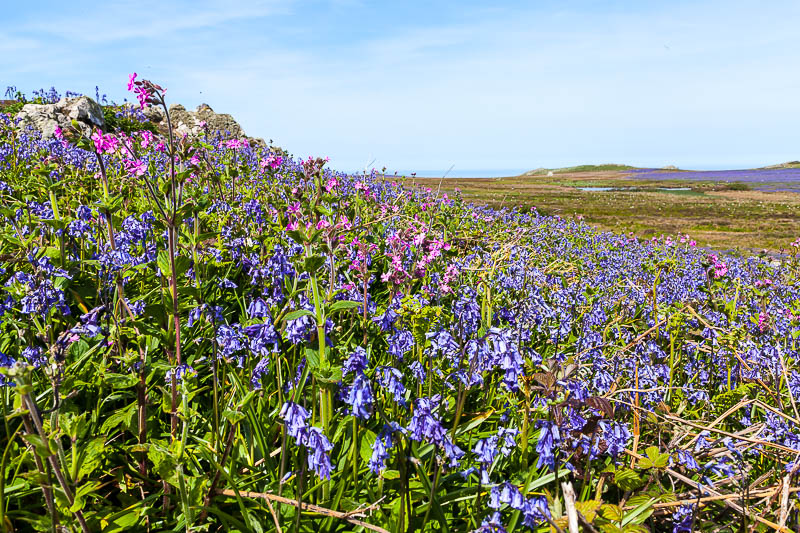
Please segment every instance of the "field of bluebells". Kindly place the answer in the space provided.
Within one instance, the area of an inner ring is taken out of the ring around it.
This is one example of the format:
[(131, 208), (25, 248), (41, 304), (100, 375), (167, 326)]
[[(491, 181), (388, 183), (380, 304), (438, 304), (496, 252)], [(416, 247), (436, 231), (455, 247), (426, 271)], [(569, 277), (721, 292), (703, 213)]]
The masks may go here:
[[(200, 139), (161, 137), (147, 127), (83, 134), (60, 129), (52, 140), (16, 127), (13, 113), (0, 114), (0, 354), (3, 420), (0, 472), (0, 523), (4, 531), (518, 531), (593, 532), (786, 531), (797, 530), (800, 378), (796, 337), (800, 331), (800, 287), (796, 257), (775, 268), (757, 258), (714, 257), (697, 249), (686, 235), (648, 243), (533, 212), (478, 207), (433, 190), (402, 187), (377, 174), (345, 175), (326, 168), (323, 158), (298, 160), (210, 132)], [(142, 105), (165, 105), (163, 88), (132, 76), (129, 86)]]

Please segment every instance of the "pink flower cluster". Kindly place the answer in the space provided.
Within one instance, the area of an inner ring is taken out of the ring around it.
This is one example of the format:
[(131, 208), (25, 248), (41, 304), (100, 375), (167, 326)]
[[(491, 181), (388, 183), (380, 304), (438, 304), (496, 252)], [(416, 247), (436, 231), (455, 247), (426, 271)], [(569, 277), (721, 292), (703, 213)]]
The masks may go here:
[(54, 131), (54, 137), (59, 140), (62, 146), (62, 148), (67, 148), (69, 144), (64, 137), (63, 132), (61, 128), (57, 126)]
[(245, 139), (229, 139), (222, 143), (226, 148), (231, 149), (242, 149), (249, 146), (249, 142)]
[(459, 274), (458, 268), (454, 265), (450, 264), (447, 267), (444, 275), (441, 280), (439, 284), (439, 288), (442, 294), (448, 294), (454, 291), (451, 286), (452, 282), (456, 280)]
[(99, 153), (115, 153), (119, 147), (119, 141), (113, 134), (106, 134), (104, 135), (102, 131), (96, 130), (91, 137), (95, 147), (95, 150)]
[(769, 325), (769, 317), (767, 313), (763, 312), (758, 315), (758, 327), (759, 331), (763, 333), (768, 329)]
[(358, 277), (363, 280), (367, 274), (373, 253), (379, 249), (376, 245), (371, 243), (361, 242), (358, 237), (354, 237), (349, 245), (354, 248), (355, 248), (352, 261), (349, 266), (350, 270), (355, 271)]
[(337, 178), (331, 177), (327, 182), (324, 187), (326, 191), (330, 194), (335, 192), (335, 190), (339, 183), (336, 179)]
[(135, 73), (129, 74), (128, 91), (134, 92), (139, 102), (141, 109), (144, 109), (147, 104), (156, 103), (155, 97), (158, 90), (163, 94), (167, 90), (147, 80), (136, 81), (137, 73)]
[(126, 159), (123, 163), (126, 169), (131, 175), (135, 176), (139, 176), (143, 175), (146, 171), (146, 167), (143, 161), (139, 159)]
[(728, 268), (726, 264), (720, 260), (716, 255), (711, 254), (707, 257), (711, 262), (713, 270), (713, 275), (715, 279), (723, 278), (728, 272)]
[(266, 159), (261, 159), (260, 165), (262, 169), (270, 168), (275, 169), (279, 168), (283, 162), (283, 158), (274, 154), (270, 153)]
[(769, 288), (773, 283), (771, 279), (769, 278), (765, 278), (760, 280), (756, 281), (755, 286), (760, 289), (763, 288)]

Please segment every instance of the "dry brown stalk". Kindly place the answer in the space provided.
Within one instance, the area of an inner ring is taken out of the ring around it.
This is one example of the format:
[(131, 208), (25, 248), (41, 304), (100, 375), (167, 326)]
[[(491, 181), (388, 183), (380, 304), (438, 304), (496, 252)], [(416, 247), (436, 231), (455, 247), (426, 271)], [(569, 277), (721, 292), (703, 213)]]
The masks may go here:
[[(730, 499), (724, 499), (724, 497), (718, 500), (729, 508), (740, 514), (758, 522), (772, 529), (781, 533), (791, 533), (791, 530), (783, 526), (781, 526), (771, 521), (754, 514), (735, 503)], [(665, 472), (672, 477), (692, 487), (696, 490), (709, 493), (713, 496), (723, 496), (722, 494), (706, 486), (701, 486), (696, 482), (670, 468), (664, 468)], [(630, 455), (638, 455), (628, 450), (624, 451)], [(642, 459), (642, 456), (638, 456), (637, 459)]]
[[(306, 503), (301, 503), (296, 500), (269, 493), (263, 493), (244, 491), (238, 491), (239, 496), (244, 497), (262, 499), (296, 507), (303, 511), (308, 511), (343, 520), (355, 525), (380, 533), (389, 533), (388, 531), (378, 526), (373, 525), (354, 518), (349, 514), (336, 511), (315, 505)], [(222, 495), (236, 497), (237, 492), (229, 489), (220, 489), (215, 492)]]
[[(679, 425), (681, 424), (689, 426), (696, 429), (705, 430), (744, 441), (765, 446), (793, 454), (797, 454), (797, 450), (772, 442), (740, 435), (693, 422), (681, 418), (673, 415), (667, 415), (658, 413), (654, 411), (647, 410), (647, 412), (652, 414), (657, 417), (664, 419)], [(623, 404), (634, 409), (645, 410), (644, 408), (636, 406), (629, 402), (615, 399), (614, 402)]]
[[(676, 507), (683, 505), (694, 504), (698, 504), (698, 497), (692, 497), (669, 502), (661, 502), (653, 504), (653, 509), (658, 509)], [(735, 493), (723, 494), (703, 497), (699, 499), (701, 505), (711, 502), (720, 502), (726, 500), (734, 500), (741, 499), (741, 494)], [(764, 489), (750, 492), (749, 499), (755, 499), (767, 497), (771, 497), (783, 489), (779, 487)], [(800, 492), (800, 487), (788, 488), (787, 497), (789, 493)], [(629, 505), (624, 507), (625, 510), (630, 510), (637, 507)]]

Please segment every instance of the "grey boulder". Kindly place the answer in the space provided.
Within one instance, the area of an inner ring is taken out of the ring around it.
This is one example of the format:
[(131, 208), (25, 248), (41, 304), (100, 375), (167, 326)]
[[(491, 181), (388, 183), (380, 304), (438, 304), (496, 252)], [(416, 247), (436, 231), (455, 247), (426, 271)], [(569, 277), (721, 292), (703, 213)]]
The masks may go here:
[(77, 122), (83, 134), (90, 136), (93, 128), (105, 129), (105, 123), (101, 106), (89, 97), (82, 96), (71, 98), (64, 98), (53, 104), (25, 104), (16, 116), (22, 128), (28, 126), (41, 132), (44, 139), (52, 137), (57, 127), (64, 129), (71, 127), (73, 120)]

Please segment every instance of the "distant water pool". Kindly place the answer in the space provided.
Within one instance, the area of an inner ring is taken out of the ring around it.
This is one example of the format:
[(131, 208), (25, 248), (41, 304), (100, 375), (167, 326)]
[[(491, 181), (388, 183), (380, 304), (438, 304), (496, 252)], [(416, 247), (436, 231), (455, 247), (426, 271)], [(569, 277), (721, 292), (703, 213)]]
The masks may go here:
[(692, 187), (658, 187), (650, 189), (645, 189), (637, 187), (610, 187), (588, 186), (586, 187), (577, 187), (577, 189), (587, 192), (597, 192), (620, 191), (653, 191), (670, 192), (691, 191)]

